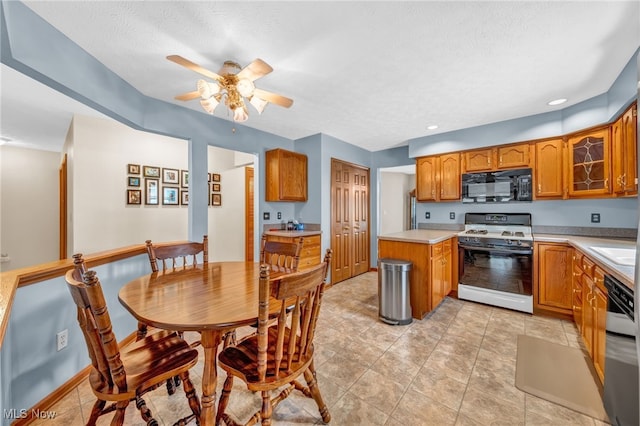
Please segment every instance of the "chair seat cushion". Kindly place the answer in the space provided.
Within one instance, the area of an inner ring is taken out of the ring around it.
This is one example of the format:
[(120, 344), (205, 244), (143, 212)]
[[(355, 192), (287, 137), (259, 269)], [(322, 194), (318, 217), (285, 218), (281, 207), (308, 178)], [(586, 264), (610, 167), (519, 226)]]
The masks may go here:
[(117, 387), (104, 382), (100, 373), (92, 368), (90, 380), (95, 393), (101, 398), (107, 400), (122, 400), (126, 395), (130, 397), (175, 375), (180, 371), (184, 371), (187, 364), (189, 369), (198, 362), (198, 351), (194, 349), (174, 332), (161, 331), (147, 336), (143, 339), (126, 346), (120, 348), (120, 357), (126, 373), (127, 391), (121, 391)]
[[(257, 369), (258, 363), (258, 334), (252, 335), (243, 340), (236, 345), (224, 349), (219, 355), (219, 366), (230, 373), (241, 377), (248, 384), (261, 383), (270, 383), (279, 381), (288, 382), (300, 374), (310, 362), (313, 356), (313, 347), (310, 348), (306, 356), (298, 357), (296, 356), (288, 369), (286, 360), (282, 361), (279, 371), (276, 373), (275, 369), (274, 348), (277, 337), (277, 327), (269, 327), (269, 347), (267, 351), (267, 369), (265, 381), (263, 382), (259, 378)], [(291, 330), (287, 328), (284, 339), (284, 347), (286, 348), (289, 342), (289, 331)]]

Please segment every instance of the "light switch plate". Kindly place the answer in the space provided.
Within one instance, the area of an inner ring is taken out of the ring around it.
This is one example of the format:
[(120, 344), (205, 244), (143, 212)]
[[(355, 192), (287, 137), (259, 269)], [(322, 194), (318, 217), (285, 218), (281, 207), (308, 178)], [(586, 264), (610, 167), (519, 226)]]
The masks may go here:
[(264, 212), (263, 215), (263, 220), (270, 220), (270, 213), (268, 212)]
[(455, 220), (455, 212), (451, 212), (450, 211), (449, 216), (451, 220)]
[(430, 212), (425, 212), (425, 219), (430, 219)]

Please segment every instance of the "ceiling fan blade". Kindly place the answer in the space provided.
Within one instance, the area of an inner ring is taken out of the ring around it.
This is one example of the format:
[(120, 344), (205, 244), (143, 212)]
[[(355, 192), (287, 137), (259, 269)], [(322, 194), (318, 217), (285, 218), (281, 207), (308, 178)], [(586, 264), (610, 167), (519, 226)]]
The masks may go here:
[(254, 81), (259, 78), (273, 71), (272, 67), (262, 60), (258, 58), (248, 65), (241, 70), (237, 75), (238, 79), (242, 79), (245, 78)]
[(166, 57), (167, 59), (200, 74), (215, 80), (221, 80), (222, 78), (221, 76), (198, 65), (178, 55), (171, 55)]
[(283, 96), (276, 94), (260, 89), (256, 88), (254, 91), (254, 96), (258, 96), (257, 97), (283, 107), (288, 108), (293, 104), (293, 100)]
[(193, 92), (189, 92), (175, 96), (175, 100), (187, 101), (195, 99), (200, 97), (200, 95), (198, 91), (191, 91)]

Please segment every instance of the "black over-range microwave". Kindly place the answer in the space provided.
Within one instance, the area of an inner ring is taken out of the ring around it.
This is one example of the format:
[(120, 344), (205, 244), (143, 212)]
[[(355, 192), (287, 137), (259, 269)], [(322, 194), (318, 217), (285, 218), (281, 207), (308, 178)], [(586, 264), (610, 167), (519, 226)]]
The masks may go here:
[(462, 174), (462, 199), (463, 203), (487, 203), (491, 202), (500, 203), (518, 201), (532, 201), (532, 168)]

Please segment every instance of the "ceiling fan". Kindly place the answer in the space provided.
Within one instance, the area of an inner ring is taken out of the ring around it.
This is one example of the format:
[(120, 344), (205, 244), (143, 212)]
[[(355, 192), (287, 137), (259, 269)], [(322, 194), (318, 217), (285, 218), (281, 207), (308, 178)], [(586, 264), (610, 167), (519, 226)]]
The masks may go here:
[(197, 81), (197, 90), (174, 96), (178, 100), (187, 101), (200, 98), (200, 104), (207, 113), (212, 114), (219, 103), (224, 99), (224, 103), (234, 113), (233, 120), (239, 122), (248, 120), (248, 113), (245, 102), (245, 98), (253, 105), (260, 115), (269, 102), (287, 108), (293, 104), (293, 100), (255, 87), (254, 81), (263, 76), (273, 71), (272, 67), (260, 59), (256, 59), (244, 68), (232, 61), (226, 61), (218, 73), (210, 71), (178, 55), (169, 55), (167, 59), (213, 80), (212, 82), (201, 79)]

